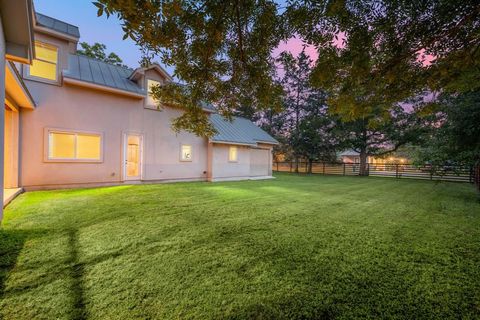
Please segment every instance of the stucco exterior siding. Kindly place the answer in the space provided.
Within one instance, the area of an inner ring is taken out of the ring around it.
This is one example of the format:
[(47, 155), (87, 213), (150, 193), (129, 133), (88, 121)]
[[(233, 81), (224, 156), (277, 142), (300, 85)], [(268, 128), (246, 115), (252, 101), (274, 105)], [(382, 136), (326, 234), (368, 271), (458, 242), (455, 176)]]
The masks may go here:
[[(0, 77), (0, 100), (4, 105), (5, 97), (5, 39), (2, 19), (0, 14), (0, 70), (2, 71), (2, 75)], [(0, 165), (4, 166), (4, 133), (5, 119), (4, 121), (5, 113), (5, 108), (3, 105), (0, 109)], [(2, 199), (3, 204), (4, 181), (4, 170), (0, 170), (0, 199)], [(3, 217), (3, 205), (0, 208), (0, 222)]]
[(271, 151), (268, 149), (258, 149), (252, 148), (250, 153), (250, 176), (254, 177), (261, 176), (270, 176), (271, 174), (270, 165), (271, 161), (270, 157)]
[(229, 162), (229, 149), (230, 145), (222, 144), (213, 144), (212, 153), (212, 180), (224, 178), (246, 178), (250, 177), (250, 148), (246, 146), (236, 146), (238, 154), (236, 162)]
[(4, 151), (5, 149), (4, 159), (5, 163), (4, 168), (4, 188), (18, 188), (18, 177), (19, 173), (18, 168), (19, 137), (19, 112), (7, 109), (5, 112), (5, 132)]
[[(68, 85), (61, 87), (26, 80), (31, 93), (38, 99), (38, 107), (32, 111), (24, 111), (21, 118), (22, 126), (21, 184), (26, 187), (33, 186), (90, 183), (118, 183), (123, 181), (123, 146), (124, 134), (131, 133), (143, 135), (143, 170), (142, 180), (189, 179), (206, 179), (207, 163), (207, 140), (187, 133), (174, 134), (171, 128), (171, 120), (181, 114), (179, 110), (167, 108), (160, 111), (145, 109), (142, 99), (127, 98), (99, 91)], [(46, 128), (93, 132), (97, 132), (103, 134), (103, 161), (99, 163), (53, 162), (45, 161), (46, 149)], [(180, 162), (180, 148), (182, 144), (192, 145), (192, 162)]]

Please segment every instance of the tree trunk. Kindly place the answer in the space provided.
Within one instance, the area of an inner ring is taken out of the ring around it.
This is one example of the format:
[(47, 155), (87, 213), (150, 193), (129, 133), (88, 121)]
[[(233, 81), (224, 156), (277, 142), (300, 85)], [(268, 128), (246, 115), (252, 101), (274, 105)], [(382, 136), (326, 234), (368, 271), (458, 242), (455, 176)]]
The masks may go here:
[(295, 161), (294, 171), (295, 173), (299, 173), (299, 157), (297, 156), (295, 156), (295, 160), (294, 163)]
[(359, 175), (362, 176), (368, 176), (369, 172), (368, 173), (367, 155), (366, 150), (364, 149), (362, 149), (360, 153), (360, 162)]
[(312, 169), (313, 161), (314, 160), (310, 159), (308, 161), (308, 173), (310, 174), (312, 173)]

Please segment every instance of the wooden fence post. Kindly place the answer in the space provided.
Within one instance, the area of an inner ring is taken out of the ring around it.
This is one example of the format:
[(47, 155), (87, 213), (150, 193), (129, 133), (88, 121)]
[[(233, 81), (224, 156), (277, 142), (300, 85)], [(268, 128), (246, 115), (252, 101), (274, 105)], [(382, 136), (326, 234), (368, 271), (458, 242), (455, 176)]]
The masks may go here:
[(292, 171), (292, 162), (290, 162), (290, 174)]
[(323, 162), (323, 175), (325, 175), (325, 162)]
[(279, 162), (276, 162), (277, 169), (277, 173), (279, 170)]
[(346, 166), (344, 162), (343, 164), (343, 176), (347, 175), (346, 174)]
[(398, 164), (394, 165), (396, 166), (396, 177), (398, 180), (399, 177)]

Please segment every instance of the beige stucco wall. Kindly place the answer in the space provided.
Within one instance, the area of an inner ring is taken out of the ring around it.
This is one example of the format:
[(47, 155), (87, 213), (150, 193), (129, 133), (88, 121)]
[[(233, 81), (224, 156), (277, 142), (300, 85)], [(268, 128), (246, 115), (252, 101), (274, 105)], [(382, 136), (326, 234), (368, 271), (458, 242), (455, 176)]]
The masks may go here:
[(250, 148), (246, 146), (237, 146), (238, 158), (237, 162), (229, 162), (229, 145), (223, 144), (213, 144), (212, 153), (212, 179), (229, 178), (244, 178), (250, 176)]
[(5, 150), (4, 159), (4, 184), (5, 188), (18, 188), (18, 172), (19, 130), (19, 112), (7, 109), (5, 112), (5, 121), (4, 152)]
[(272, 175), (272, 146), (265, 144), (259, 144), (258, 148), (247, 146), (236, 146), (238, 151), (238, 162), (230, 162), (228, 159), (230, 145), (224, 144), (214, 144), (212, 144), (211, 153), (211, 169), (212, 173), (210, 179), (212, 180), (233, 179), (237, 178), (241, 179), (253, 177), (263, 177)]
[[(138, 133), (144, 135), (143, 166), (143, 180), (176, 179), (205, 179), (207, 167), (207, 141), (192, 134), (184, 133), (175, 134), (170, 127), (171, 120), (180, 115), (180, 111), (175, 109), (153, 110), (144, 108), (143, 100), (118, 96), (100, 91), (69, 85), (62, 87), (26, 80), (27, 86), (37, 102), (37, 107), (34, 111), (27, 110), (21, 114), (21, 184), (26, 187), (48, 185), (92, 183), (113, 183), (123, 181), (123, 134), (128, 133)], [(55, 128), (73, 130), (98, 132), (103, 134), (103, 163), (77, 163), (45, 162), (46, 149), (45, 128)], [(180, 144), (188, 144), (192, 146), (192, 162), (180, 162)]]
[[(0, 77), (0, 101), (4, 105), (5, 97), (5, 40), (1, 15), (0, 16), (0, 69), (2, 73)], [(4, 116), (5, 108), (2, 106), (0, 109), (0, 165), (3, 166), (4, 164)], [(0, 170), (0, 199), (2, 199), (2, 204), (0, 207), (0, 223), (3, 217), (3, 196), (4, 180), (3, 178), (4, 170)]]
[(272, 165), (271, 156), (271, 149), (252, 148), (250, 151), (250, 176), (254, 177), (261, 176), (271, 176), (272, 172), (271, 165)]

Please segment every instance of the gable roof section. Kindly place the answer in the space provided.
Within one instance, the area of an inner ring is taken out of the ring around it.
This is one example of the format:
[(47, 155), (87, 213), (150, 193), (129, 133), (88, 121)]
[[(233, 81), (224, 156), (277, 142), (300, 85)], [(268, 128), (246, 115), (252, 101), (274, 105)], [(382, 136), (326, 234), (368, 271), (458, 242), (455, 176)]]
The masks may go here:
[(39, 13), (37, 11), (36, 16), (36, 25), (42, 27), (46, 28), (59, 33), (76, 38), (80, 38), (79, 28), (78, 27), (59, 20)]
[(216, 113), (210, 114), (210, 120), (212, 124), (217, 131), (217, 134), (211, 138), (211, 142), (222, 143), (240, 144), (245, 145), (256, 146), (260, 143), (273, 144), (278, 144), (278, 142), (266, 132), (247, 119), (239, 117), (234, 117), (232, 122), (229, 121), (222, 116)]
[(64, 78), (68, 78), (114, 89), (142, 95), (146, 94), (144, 90), (139, 87), (136, 83), (128, 79), (129, 76), (132, 72), (132, 70), (127, 68), (110, 64), (81, 55), (69, 54), (68, 62), (69, 69), (63, 71)]

